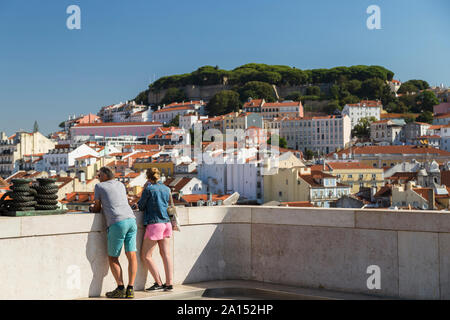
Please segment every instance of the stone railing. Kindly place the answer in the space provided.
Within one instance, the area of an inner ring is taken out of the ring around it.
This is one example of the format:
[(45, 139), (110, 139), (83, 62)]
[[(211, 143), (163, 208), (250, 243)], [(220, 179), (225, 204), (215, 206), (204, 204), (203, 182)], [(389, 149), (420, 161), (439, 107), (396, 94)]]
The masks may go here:
[[(252, 280), (264, 282), (368, 294), (386, 297), (440, 299), (450, 299), (450, 214), (430, 211), (399, 211), (241, 206), (179, 208), (183, 232), (174, 233), (172, 244), (175, 284), (217, 280)], [(0, 217), (0, 299), (69, 299), (100, 295), (116, 286), (107, 264), (105, 223), (103, 215), (83, 213), (49, 216), (23, 217)], [(140, 262), (135, 286), (137, 291), (154, 282), (150, 275), (145, 273)], [(367, 281), (375, 276), (367, 272), (369, 266), (379, 266), (380, 289), (368, 289)], [(155, 255), (164, 282), (162, 261), (156, 251)], [(126, 259), (123, 252), (120, 259), (127, 278)], [(143, 226), (138, 231), (138, 251), (143, 235)], [(142, 213), (136, 212), (138, 224), (142, 224)]]

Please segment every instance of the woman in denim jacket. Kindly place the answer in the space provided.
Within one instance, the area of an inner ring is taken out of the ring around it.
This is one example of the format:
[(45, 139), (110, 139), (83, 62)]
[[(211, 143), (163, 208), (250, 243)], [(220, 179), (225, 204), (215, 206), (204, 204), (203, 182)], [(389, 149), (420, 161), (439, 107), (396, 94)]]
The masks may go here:
[[(151, 273), (155, 281), (154, 285), (146, 290), (152, 291), (157, 290), (173, 290), (173, 262), (170, 253), (170, 238), (172, 235), (172, 226), (167, 211), (171, 194), (169, 188), (160, 181), (160, 173), (158, 169), (154, 168), (146, 170), (148, 181), (145, 185), (141, 198), (138, 202), (139, 209), (144, 212), (144, 222), (145, 232), (141, 250), (141, 258), (145, 266)], [(167, 283), (163, 284), (156, 266), (152, 258), (156, 245), (158, 245), (164, 266)]]

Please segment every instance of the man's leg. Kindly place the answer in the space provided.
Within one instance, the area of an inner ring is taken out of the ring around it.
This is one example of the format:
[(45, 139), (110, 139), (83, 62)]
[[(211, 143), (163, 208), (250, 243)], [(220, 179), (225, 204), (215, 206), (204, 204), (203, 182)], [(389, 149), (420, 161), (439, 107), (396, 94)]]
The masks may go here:
[(125, 250), (128, 261), (128, 272), (129, 286), (133, 287), (137, 272), (137, 259), (136, 254), (137, 250), (136, 241), (137, 232), (138, 228), (135, 219), (127, 219), (127, 223), (129, 227), (127, 232), (125, 236)]
[(108, 243), (107, 244), (109, 263), (112, 273), (119, 287), (124, 285), (123, 280), (123, 275), (121, 266), (119, 262), (119, 258), (122, 248), (124, 240), (124, 236), (122, 228), (122, 222), (117, 222), (119, 223), (114, 224), (108, 228), (107, 239)]
[(128, 264), (129, 286), (134, 286), (134, 284), (137, 272), (137, 260), (136, 253), (135, 251), (133, 252), (126, 252), (126, 255), (128, 260)]
[(121, 266), (119, 262), (119, 258), (117, 257), (116, 257), (109, 256), (109, 266), (110, 264), (111, 271), (119, 287), (124, 285), (123, 281), (123, 277), (122, 270)]

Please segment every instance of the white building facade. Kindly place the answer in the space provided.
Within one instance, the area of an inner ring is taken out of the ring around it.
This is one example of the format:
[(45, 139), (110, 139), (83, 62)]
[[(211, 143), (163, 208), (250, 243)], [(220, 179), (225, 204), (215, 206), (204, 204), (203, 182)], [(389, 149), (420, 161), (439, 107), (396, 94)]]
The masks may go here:
[(377, 142), (386, 142), (391, 145), (397, 145), (401, 144), (404, 139), (404, 134), (403, 127), (397, 124), (390, 120), (382, 120), (371, 123), (370, 128), (370, 137), (372, 141)]
[(242, 149), (235, 154), (234, 149), (230, 152), (224, 152), (220, 150), (213, 152), (207, 152), (208, 160), (203, 161), (197, 167), (198, 173), (198, 177), (204, 184), (208, 185), (208, 191), (217, 194), (231, 194), (237, 191), (240, 195), (242, 200), (251, 201), (261, 204), (263, 201), (263, 180), (262, 169), (263, 161), (256, 159), (253, 155), (257, 153), (254, 147), (249, 149)]
[(351, 130), (355, 127), (361, 119), (366, 118), (374, 117), (378, 122), (381, 116), (382, 104), (378, 101), (374, 101), (364, 100), (359, 103), (355, 104), (346, 104), (343, 109), (341, 114), (349, 116), (351, 121)]
[(279, 129), (279, 136), (286, 139), (288, 148), (303, 151), (310, 150), (325, 154), (332, 152), (339, 148), (344, 148), (350, 143), (351, 135), (350, 117), (346, 116), (332, 116), (301, 118), (286, 118), (273, 120), (267, 123), (267, 129)]
[(51, 150), (43, 156), (43, 163), (45, 171), (55, 170), (56, 172), (63, 171), (68, 171), (70, 166), (71, 167), (75, 165), (75, 160), (81, 157), (86, 156), (93, 156), (98, 157), (98, 154), (95, 150), (84, 144), (83, 144), (76, 148), (66, 145), (56, 146), (55, 149)]

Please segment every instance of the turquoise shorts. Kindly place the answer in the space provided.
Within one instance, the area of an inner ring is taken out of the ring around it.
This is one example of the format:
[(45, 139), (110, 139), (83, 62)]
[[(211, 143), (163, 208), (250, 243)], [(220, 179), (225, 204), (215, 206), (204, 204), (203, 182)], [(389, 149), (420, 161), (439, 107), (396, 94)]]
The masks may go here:
[(136, 242), (137, 228), (136, 219), (130, 218), (118, 222), (110, 226), (107, 230), (107, 245), (108, 255), (112, 257), (118, 257), (121, 252), (123, 244), (125, 244), (125, 252), (137, 252)]

